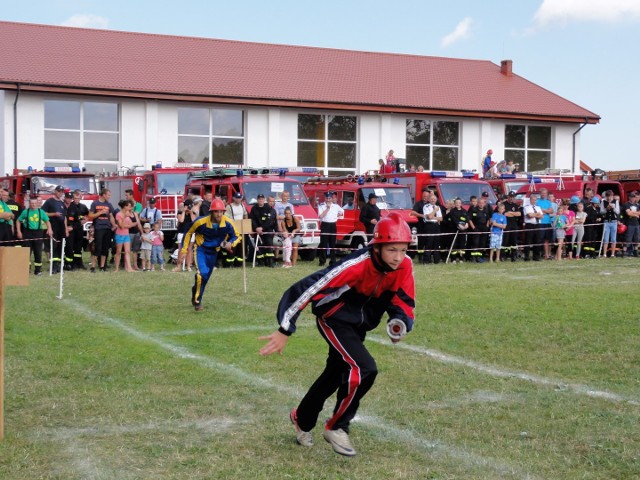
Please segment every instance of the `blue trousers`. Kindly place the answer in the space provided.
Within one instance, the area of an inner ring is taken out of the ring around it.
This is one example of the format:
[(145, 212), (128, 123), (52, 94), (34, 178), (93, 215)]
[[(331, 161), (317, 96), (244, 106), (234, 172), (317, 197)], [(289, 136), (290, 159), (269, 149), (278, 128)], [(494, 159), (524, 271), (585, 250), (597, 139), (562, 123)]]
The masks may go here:
[(200, 305), (205, 288), (216, 264), (218, 252), (214, 249), (209, 249), (202, 247), (194, 246), (194, 259), (196, 270), (194, 284), (192, 288), (192, 303), (195, 305)]

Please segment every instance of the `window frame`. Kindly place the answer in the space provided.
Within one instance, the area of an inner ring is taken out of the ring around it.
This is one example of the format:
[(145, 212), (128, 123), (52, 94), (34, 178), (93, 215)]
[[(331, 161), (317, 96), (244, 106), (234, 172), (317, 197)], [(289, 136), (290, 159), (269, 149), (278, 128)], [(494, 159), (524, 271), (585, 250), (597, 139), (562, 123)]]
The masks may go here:
[[(548, 165), (542, 169), (537, 169), (534, 171), (539, 171), (552, 168), (553, 158), (553, 126), (549, 125), (533, 125), (527, 124), (505, 123), (504, 128), (504, 134), (505, 140), (504, 144), (505, 160), (508, 161), (514, 157), (510, 157), (509, 152), (521, 152), (523, 156), (523, 163), (518, 170), (526, 172), (530, 171), (529, 164), (529, 153), (542, 152), (546, 152), (549, 156)], [(530, 128), (545, 128), (549, 130), (549, 149), (529, 147), (529, 134)], [(507, 140), (507, 134), (506, 130), (510, 127), (524, 127), (524, 147), (508, 147), (506, 142)]]
[[(177, 128), (178, 150), (176, 154), (176, 161), (180, 163), (185, 163), (194, 165), (219, 166), (244, 166), (246, 162), (246, 150), (247, 146), (246, 137), (246, 125), (247, 119), (246, 110), (242, 108), (226, 108), (223, 106), (179, 106), (176, 111), (177, 115)], [(208, 134), (180, 133), (180, 109), (194, 109), (207, 110), (208, 114)], [(239, 112), (242, 116), (241, 124), (242, 132), (242, 136), (214, 134), (214, 112), (223, 110), (228, 111)], [(216, 140), (242, 140), (241, 157), (240, 163), (229, 164), (214, 163), (213, 155), (214, 151), (214, 144)], [(186, 138), (207, 139), (208, 155), (203, 162), (191, 162), (180, 157), (180, 138)]]
[[(43, 114), (44, 118), (43, 127), (43, 144), (44, 150), (43, 155), (44, 167), (54, 166), (84, 167), (91, 171), (96, 171), (94, 167), (102, 168), (102, 171), (114, 172), (120, 168), (121, 160), (121, 122), (122, 106), (120, 102), (114, 101), (100, 101), (96, 99), (45, 98), (43, 101)], [(80, 105), (79, 114), (79, 128), (59, 128), (46, 126), (47, 102), (55, 102), (76, 103)], [(78, 158), (47, 158), (47, 132), (61, 132), (79, 134), (78, 144), (79, 152)], [(86, 104), (97, 104), (112, 105), (116, 107), (116, 130), (99, 130), (86, 128), (85, 107)], [(87, 144), (85, 141), (87, 134), (114, 135), (116, 139), (116, 160), (98, 160), (86, 158)]]
[[(425, 171), (442, 170), (452, 170), (456, 171), (460, 169), (461, 128), (463, 124), (461, 121), (450, 119), (438, 119), (414, 117), (405, 117), (405, 151), (407, 152), (412, 148), (416, 148), (428, 150), (428, 165), (422, 165)], [(410, 143), (407, 138), (409, 122), (414, 122), (416, 121), (428, 122), (429, 126), (429, 143)], [(457, 138), (455, 144), (444, 144), (434, 143), (434, 137), (436, 134), (436, 123), (451, 123), (457, 125)], [(434, 151), (441, 148), (444, 149), (453, 149), (456, 153), (455, 165), (453, 169), (437, 168), (434, 165)], [(410, 158), (407, 153), (406, 163), (407, 162), (406, 168), (409, 168), (409, 164), (415, 164), (416, 169), (420, 164)]]
[[(300, 166), (300, 149), (301, 143), (308, 144), (323, 145), (323, 166), (313, 165), (310, 167), (317, 167), (320, 172), (324, 175), (346, 175), (350, 174), (355, 175), (358, 171), (358, 165), (359, 131), (360, 123), (358, 115), (350, 115), (334, 112), (298, 112), (296, 124), (296, 145), (297, 165)], [(355, 140), (341, 140), (329, 138), (331, 120), (335, 117), (349, 117), (353, 118), (355, 123), (354, 130)], [(324, 129), (323, 138), (300, 138), (300, 119), (301, 115), (322, 116)], [(354, 163), (353, 167), (338, 167), (329, 165), (329, 157), (332, 145), (336, 146), (343, 145), (351, 145), (354, 150)]]

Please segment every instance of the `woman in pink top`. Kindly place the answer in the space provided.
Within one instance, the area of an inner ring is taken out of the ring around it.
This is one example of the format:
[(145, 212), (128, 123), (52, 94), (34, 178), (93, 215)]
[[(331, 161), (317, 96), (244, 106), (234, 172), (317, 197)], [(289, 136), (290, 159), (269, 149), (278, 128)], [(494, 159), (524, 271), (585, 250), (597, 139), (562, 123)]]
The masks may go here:
[(564, 199), (563, 202), (564, 207), (564, 211), (563, 215), (567, 218), (567, 223), (565, 227), (566, 233), (565, 245), (567, 252), (567, 258), (572, 260), (573, 256), (573, 241), (575, 216), (575, 212), (569, 208), (570, 204), (570, 199)]
[[(116, 251), (114, 258), (115, 272), (119, 270), (121, 256), (124, 249), (124, 267), (127, 272), (132, 272), (134, 271), (131, 265), (130, 246), (130, 240), (129, 229), (137, 223), (140, 229), (139, 219), (136, 213), (132, 218), (131, 214), (133, 207), (133, 202), (127, 200), (123, 200), (119, 202), (120, 211), (117, 213), (115, 218), (117, 226), (115, 233)], [(131, 219), (135, 219), (135, 222)]]

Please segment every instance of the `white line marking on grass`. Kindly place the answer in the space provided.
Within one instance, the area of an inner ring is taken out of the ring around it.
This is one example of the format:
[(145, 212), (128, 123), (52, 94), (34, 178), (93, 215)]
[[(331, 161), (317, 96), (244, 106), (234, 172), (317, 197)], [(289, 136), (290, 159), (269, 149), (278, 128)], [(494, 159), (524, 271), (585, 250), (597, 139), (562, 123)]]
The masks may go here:
[[(158, 346), (179, 358), (195, 361), (201, 366), (227, 374), (239, 381), (243, 381), (252, 386), (258, 386), (274, 390), (296, 398), (301, 396), (299, 389), (281, 385), (253, 374), (244, 371), (233, 365), (219, 362), (209, 357), (193, 353), (183, 347), (169, 343), (153, 336), (137, 330), (118, 319), (102, 314), (72, 300), (64, 299), (67, 303), (88, 318), (101, 323), (110, 325), (141, 341), (154, 344)], [(436, 445), (439, 452), (446, 455), (463, 461), (472, 466), (481, 465), (491, 468), (500, 475), (507, 473), (513, 474), (516, 470), (489, 458), (485, 458), (457, 448), (449, 447), (442, 443), (423, 439), (410, 430), (399, 428), (369, 416), (363, 416), (362, 423), (382, 430), (411, 445), (429, 449), (431, 454)], [(533, 478), (529, 474), (515, 473), (520, 478)]]
[(237, 333), (251, 331), (261, 331), (271, 333), (275, 328), (275, 326), (248, 326), (226, 327), (217, 327), (205, 329), (194, 329), (178, 331), (172, 331), (154, 332), (152, 335), (169, 337), (172, 336), (183, 336), (216, 334)]
[(435, 350), (403, 343), (399, 343), (394, 345), (390, 345), (389, 340), (378, 336), (373, 335), (367, 338), (373, 342), (386, 346), (391, 346), (395, 348), (399, 348), (430, 357), (442, 363), (458, 365), (473, 369), (495, 377), (504, 378), (514, 378), (545, 386), (550, 386), (560, 390), (570, 390), (577, 394), (610, 401), (618, 403), (628, 403), (634, 405), (640, 405), (640, 401), (636, 399), (606, 391), (595, 389), (586, 385), (565, 382), (561, 380), (547, 378), (536, 375), (504, 369), (503, 369), (443, 353)]

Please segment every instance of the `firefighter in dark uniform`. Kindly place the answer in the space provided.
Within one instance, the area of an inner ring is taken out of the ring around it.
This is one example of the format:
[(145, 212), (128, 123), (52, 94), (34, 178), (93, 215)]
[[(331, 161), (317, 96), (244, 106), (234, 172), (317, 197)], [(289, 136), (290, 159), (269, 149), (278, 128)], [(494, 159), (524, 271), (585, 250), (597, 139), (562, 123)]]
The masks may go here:
[(456, 227), (456, 233), (453, 238), (452, 253), (451, 255), (454, 262), (458, 260), (462, 262), (464, 258), (464, 249), (467, 243), (467, 231), (469, 227), (469, 218), (468, 213), (462, 206), (462, 201), (459, 197), (455, 199), (454, 206), (449, 213), (450, 223)]
[(83, 263), (82, 254), (84, 240), (85, 234), (84, 229), (84, 225), (88, 219), (89, 211), (88, 207), (80, 202), (81, 198), (81, 192), (77, 190), (72, 193), (73, 202), (67, 208), (67, 224), (69, 231), (69, 236), (67, 239), (67, 250), (65, 253), (65, 262), (70, 262), (74, 269), (80, 269), (85, 270), (86, 268)]
[(417, 250), (418, 258), (422, 259), (425, 251), (425, 245), (427, 240), (426, 233), (426, 216), (424, 213), (424, 207), (429, 203), (430, 193), (427, 189), (423, 189), (420, 200), (415, 203), (409, 216), (420, 218), (416, 224), (416, 226), (418, 237)]
[(370, 193), (368, 196), (368, 202), (363, 208), (360, 214), (359, 218), (360, 222), (364, 224), (367, 236), (369, 241), (372, 239), (375, 226), (381, 218), (380, 210), (378, 206), (376, 205), (377, 201), (377, 195), (374, 193)]
[[(273, 241), (276, 228), (276, 212), (269, 204), (265, 203), (265, 197), (262, 193), (257, 196), (257, 204), (252, 207), (249, 217), (251, 219), (253, 231), (257, 234), (256, 239), (256, 247), (258, 250), (256, 256), (258, 263), (269, 267), (275, 267), (275, 256), (273, 246)], [(257, 243), (259, 238), (259, 246)]]
[(62, 256), (62, 240), (67, 237), (66, 214), (66, 207), (63, 200), (64, 194), (64, 187), (60, 185), (55, 187), (54, 195), (45, 201), (42, 208), (49, 218), (53, 235), (53, 249), (51, 259), (53, 266), (52, 272), (55, 274), (60, 272), (60, 264)]
[(517, 238), (522, 233), (517, 230), (521, 230), (522, 222), (522, 212), (520, 206), (514, 201), (516, 193), (514, 191), (510, 191), (507, 196), (507, 198), (503, 203), (505, 210), (504, 214), (507, 219), (507, 226), (503, 234), (503, 245), (506, 255), (510, 257), (512, 262), (515, 262), (517, 258)]

